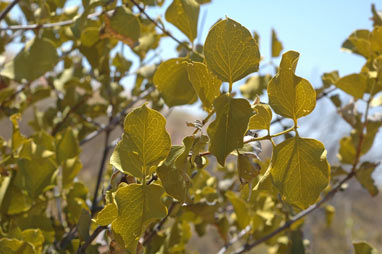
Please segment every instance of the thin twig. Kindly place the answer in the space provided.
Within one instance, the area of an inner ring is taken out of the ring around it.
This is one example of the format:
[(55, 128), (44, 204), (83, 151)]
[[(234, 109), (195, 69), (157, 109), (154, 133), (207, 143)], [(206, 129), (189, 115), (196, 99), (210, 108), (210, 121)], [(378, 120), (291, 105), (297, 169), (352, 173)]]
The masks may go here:
[(238, 233), (236, 237), (233, 238), (227, 243), (219, 250), (218, 254), (223, 254), (227, 251), (229, 247), (235, 243), (240, 239), (247, 233), (251, 230), (251, 226), (249, 224), (248, 226)]
[(90, 236), (81, 247), (79, 247), (77, 252), (78, 254), (82, 254), (85, 253), (86, 249), (89, 247), (92, 242), (103, 230), (107, 229), (107, 226), (98, 226)]
[(201, 54), (190, 47), (186, 44), (182, 42), (171, 34), (171, 33), (162, 26), (160, 25), (145, 12), (144, 8), (143, 8), (134, 0), (130, 0), (139, 10), (145, 17), (157, 27), (165, 34), (168, 36), (181, 46), (185, 48), (187, 50), (194, 53), (195, 54), (202, 58), (204, 58)]
[(17, 90), (5, 100), (1, 103), (0, 108), (0, 109), (4, 108), (5, 104), (6, 104), (12, 101), (18, 94), (22, 92), (27, 88), (29, 87), (31, 83), (28, 83), (24, 84)]
[(154, 87), (148, 89), (141, 94), (134, 100), (129, 103), (124, 109), (113, 117), (109, 124), (91, 133), (86, 137), (82, 140), (81, 139), (80, 143), (81, 146), (90, 141), (105, 131), (114, 129), (124, 117), (129, 109), (133, 106), (139, 101), (141, 100), (153, 91)]
[(19, 1), (20, 0), (13, 0), (0, 14), (0, 21), (6, 17), (6, 16), (11, 10)]

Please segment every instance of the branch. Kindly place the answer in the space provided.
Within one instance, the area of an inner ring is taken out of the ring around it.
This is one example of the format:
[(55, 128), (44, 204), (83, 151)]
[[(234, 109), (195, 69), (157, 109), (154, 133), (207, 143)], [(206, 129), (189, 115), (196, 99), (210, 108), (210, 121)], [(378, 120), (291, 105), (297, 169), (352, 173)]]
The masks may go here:
[(10, 3), (0, 14), (0, 21), (6, 17), (6, 16), (11, 10), (19, 1), (20, 0), (12, 0), (14, 1)]
[(162, 26), (160, 25), (145, 12), (144, 8), (143, 8), (134, 0), (130, 0), (133, 4), (133, 5), (137, 7), (142, 14), (151, 22), (157, 27), (165, 34), (168, 36), (180, 45), (190, 52), (192, 52), (202, 58), (205, 58), (201, 54), (190, 47), (186, 44), (182, 42), (171, 34), (171, 33)]
[(78, 254), (82, 254), (85, 253), (86, 249), (89, 247), (92, 242), (103, 230), (107, 229), (107, 226), (98, 226), (94, 231), (92, 234), (85, 242), (82, 246), (80, 246), (77, 252)]
[(134, 100), (129, 103), (124, 109), (112, 118), (108, 125), (104, 126), (101, 128), (91, 133), (86, 137), (82, 140), (81, 139), (80, 144), (81, 146), (90, 141), (102, 133), (108, 130), (112, 130), (115, 126), (117, 126), (119, 122), (123, 119), (129, 109), (133, 106), (139, 101), (145, 97), (154, 90), (153, 86), (141, 94)]

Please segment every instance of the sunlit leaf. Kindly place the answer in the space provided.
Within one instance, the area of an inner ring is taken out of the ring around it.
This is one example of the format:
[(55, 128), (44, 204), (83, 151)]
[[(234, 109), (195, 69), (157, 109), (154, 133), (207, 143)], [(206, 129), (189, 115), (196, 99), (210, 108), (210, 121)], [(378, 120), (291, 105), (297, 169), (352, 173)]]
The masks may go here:
[(360, 182), (363, 187), (366, 188), (369, 193), (373, 196), (377, 195), (379, 191), (374, 179), (373, 179), (372, 175), (378, 164), (367, 162), (363, 162), (360, 167), (357, 171), (356, 175), (356, 179)]
[(272, 112), (268, 104), (256, 104), (253, 108), (256, 114), (252, 116), (249, 121), (249, 129), (254, 129), (258, 130), (263, 129), (269, 130), (271, 121), (272, 119)]
[(355, 98), (360, 100), (363, 96), (366, 90), (367, 86), (367, 77), (361, 74), (351, 74), (346, 76), (345, 76), (336, 81), (335, 86), (339, 88), (345, 92), (351, 95)]
[(274, 29), (272, 29), (272, 41), (271, 46), (272, 50), (271, 55), (273, 57), (278, 57), (283, 49), (282, 43), (281, 43), (277, 37), (277, 35)]

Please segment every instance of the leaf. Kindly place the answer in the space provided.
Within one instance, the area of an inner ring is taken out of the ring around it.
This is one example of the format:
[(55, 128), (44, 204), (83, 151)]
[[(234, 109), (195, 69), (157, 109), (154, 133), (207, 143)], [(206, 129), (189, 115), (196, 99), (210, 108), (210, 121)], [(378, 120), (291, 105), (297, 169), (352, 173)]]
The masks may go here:
[(268, 83), (271, 79), (271, 75), (267, 74), (263, 76), (261, 75), (257, 75), (250, 77), (246, 80), (244, 85), (240, 86), (240, 91), (242, 95), (246, 98), (250, 100), (255, 100), (256, 96), (260, 96), (264, 93), (263, 92), (267, 87)]
[(98, 213), (96, 218), (95, 221), (98, 225), (105, 226), (110, 224), (117, 218), (118, 214), (118, 210), (117, 206), (113, 203), (109, 203), (111, 204), (108, 204)]
[(280, 54), (283, 48), (282, 43), (278, 40), (277, 35), (274, 29), (272, 29), (272, 41), (271, 45), (272, 51), (271, 53), (272, 57), (278, 57)]
[(85, 46), (90, 47), (96, 43), (99, 39), (99, 28), (97, 27), (90, 26), (85, 28), (81, 31), (81, 38), (80, 36), (81, 43)]
[(371, 196), (375, 196), (379, 193), (378, 188), (375, 184), (375, 182), (372, 176), (372, 175), (378, 164), (367, 162), (363, 162), (360, 167), (356, 172), (356, 178), (361, 184), (370, 194)]
[(307, 80), (297, 76), (294, 74), (299, 56), (299, 53), (294, 51), (289, 51), (283, 54), (278, 73), (276, 75), (269, 83), (268, 88), (269, 104), (276, 113), (282, 116), (296, 120), (311, 113), (315, 107), (316, 101), (316, 94), (311, 84)]
[(213, 102), (220, 94), (220, 89), (222, 82), (215, 75), (210, 72), (205, 64), (197, 62), (192, 62), (187, 65), (188, 78), (192, 85), (196, 93), (202, 102), (204, 107), (208, 110), (210, 110), (212, 106)]
[(258, 176), (260, 169), (260, 167), (252, 161), (252, 160), (249, 155), (239, 153), (237, 159), (237, 165), (239, 178), (242, 184), (251, 183), (254, 178)]
[(356, 99), (361, 99), (363, 96), (366, 90), (367, 86), (367, 77), (361, 74), (352, 74), (345, 76), (336, 81), (335, 86), (354, 97)]
[(142, 179), (144, 178), (154, 170), (158, 164), (166, 158), (171, 148), (171, 139), (165, 128), (166, 124), (166, 119), (157, 111), (150, 109), (144, 104), (127, 115), (124, 121), (124, 133), (121, 140), (117, 145), (111, 157), (110, 162), (116, 168), (121, 171)]
[(157, 169), (157, 173), (161, 181), (164, 188), (169, 195), (175, 198), (182, 203), (187, 203), (190, 201), (189, 188), (191, 185), (191, 179), (187, 173), (187, 171), (190, 167), (190, 164), (188, 160), (188, 156), (190, 151), (193, 144), (194, 138), (193, 136), (189, 136), (183, 139), (183, 146), (177, 146), (172, 148), (168, 157), (164, 163)]
[(120, 188), (119, 188), (116, 194), (115, 199), (118, 209), (118, 216), (112, 223), (112, 229), (117, 233), (121, 235), (124, 241), (125, 246), (130, 253), (135, 253), (139, 238), (149, 223), (156, 219), (159, 219), (167, 215), (167, 208), (161, 203), (160, 198), (163, 193), (163, 189), (159, 185), (153, 184), (147, 185), (135, 184), (131, 184)]
[(236, 216), (237, 222), (241, 230), (245, 228), (250, 223), (251, 219), (251, 218), (248, 212), (249, 210), (244, 200), (236, 196), (234, 192), (230, 191), (226, 191), (225, 195), (233, 205)]
[(160, 91), (166, 104), (170, 107), (179, 105), (190, 104), (194, 103), (197, 99), (195, 92), (191, 83), (188, 78), (187, 67), (187, 63), (185, 62), (185, 58), (173, 58), (161, 63), (156, 71), (154, 75), (153, 81), (158, 90)]
[(58, 163), (60, 164), (67, 160), (68, 159), (75, 157), (79, 155), (80, 151), (78, 140), (72, 128), (70, 127), (65, 130), (65, 132), (58, 139), (56, 150), (57, 158)]
[(192, 43), (197, 36), (197, 29), (199, 13), (200, 8), (198, 3), (194, 0), (174, 0), (168, 8), (165, 14), (166, 20), (176, 26), (180, 30), (189, 38)]
[(249, 31), (239, 23), (231, 19), (227, 18), (228, 19), (219, 21), (212, 27), (207, 36), (204, 47), (205, 56), (208, 68), (223, 81), (231, 84), (234, 82), (243, 78), (249, 74), (258, 70), (260, 58), (259, 47)]
[(0, 254), (16, 254), (14, 253), (21, 254), (31, 254), (35, 253), (34, 250), (33, 246), (29, 243), (25, 241), (20, 240), (13, 238), (12, 239), (8, 238), (4, 238), (0, 239)]
[(15, 58), (11, 61), (7, 63), (2, 71), (0, 71), (0, 75), (6, 76), (11, 79), (20, 80), (25, 79), (29, 81), (33, 81), (47, 72), (53, 69), (58, 61), (58, 56), (55, 45), (49, 40), (45, 38), (39, 38), (35, 37), (32, 41), (28, 42), (24, 48), (17, 54)]
[(249, 121), (249, 129), (253, 129), (257, 130), (264, 129), (268, 130), (270, 129), (270, 125), (272, 118), (272, 112), (268, 104), (256, 104), (253, 108), (256, 114), (252, 116)]
[(62, 166), (62, 180), (63, 188), (69, 188), (72, 183), (74, 179), (78, 174), (82, 168), (82, 164), (78, 157), (74, 157), (65, 161), (64, 162)]
[(353, 137), (344, 137), (339, 141), (340, 145), (339, 152), (337, 156), (339, 159), (341, 163), (349, 164), (353, 164), (356, 156), (356, 151), (354, 143), (354, 140), (351, 138)]
[(370, 36), (370, 31), (369, 31), (365, 29), (360, 29), (362, 30), (358, 30), (354, 31), (342, 45), (342, 49), (346, 51), (349, 51), (355, 54), (356, 54), (366, 57), (364, 58), (369, 58), (371, 51), (371, 47), (369, 38)]
[(282, 195), (288, 202), (297, 206), (302, 209), (304, 209), (316, 202), (322, 190), (324, 190), (329, 183), (330, 167), (326, 157), (326, 151), (322, 143), (313, 139), (296, 137), (287, 139), (283, 142), (277, 145), (274, 149), (271, 162), (270, 169), (275, 186), (278, 188)]
[(353, 242), (353, 246), (354, 248), (355, 254), (378, 254), (378, 251), (368, 243), (366, 242), (360, 241), (362, 242)]
[(331, 205), (326, 205), (325, 207), (326, 223), (328, 227), (330, 227), (332, 223), (335, 213), (335, 207)]
[(114, 9), (114, 11), (111, 17), (105, 16), (105, 33), (100, 38), (109, 37), (114, 38), (119, 40), (123, 42), (131, 47), (134, 47), (140, 36), (140, 32), (141, 30), (139, 21), (137, 17), (128, 9), (122, 6), (119, 6)]
[(244, 99), (235, 99), (227, 94), (223, 94), (214, 101), (214, 107), (216, 110), (216, 118), (208, 127), (207, 132), (210, 139), (209, 150), (217, 159), (220, 164), (224, 166), (226, 157), (235, 149), (243, 147), (243, 138), (248, 126), (249, 119), (252, 115), (252, 110), (248, 101)]

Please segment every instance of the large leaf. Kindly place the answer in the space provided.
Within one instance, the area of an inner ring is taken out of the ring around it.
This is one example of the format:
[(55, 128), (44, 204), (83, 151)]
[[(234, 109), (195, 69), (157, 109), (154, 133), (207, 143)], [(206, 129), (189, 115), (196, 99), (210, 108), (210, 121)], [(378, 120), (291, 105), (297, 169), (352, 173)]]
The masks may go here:
[(297, 137), (290, 138), (279, 144), (274, 148), (270, 168), (274, 183), (286, 200), (302, 209), (306, 208), (310, 205), (314, 204), (317, 200), (321, 191), (325, 189), (329, 182), (330, 171), (330, 167), (326, 157), (326, 151), (322, 143), (317, 140)]
[(27, 43), (26, 47), (21, 50), (12, 61), (8, 62), (0, 73), (2, 75), (10, 78), (11, 79), (20, 80), (25, 79), (29, 81), (33, 81), (47, 72), (53, 69), (58, 61), (58, 57), (57, 53), (56, 48), (53, 43), (49, 40), (44, 38), (36, 38), (31, 41)]
[(165, 128), (166, 122), (165, 118), (158, 112), (148, 108), (145, 104), (127, 115), (124, 122), (124, 133), (121, 140), (117, 145), (109, 162), (119, 170), (139, 178), (143, 178), (151, 172), (160, 162), (166, 158), (171, 148), (171, 142), (170, 137)]
[(351, 74), (341, 78), (335, 82), (335, 86), (357, 99), (361, 99), (363, 96), (366, 90), (367, 86), (367, 78), (365, 75), (359, 74)]
[(194, 103), (197, 99), (194, 89), (188, 78), (187, 68), (187, 64), (184, 58), (174, 58), (161, 63), (154, 75), (153, 81), (156, 86), (161, 93), (164, 100), (166, 104), (170, 107), (178, 105), (190, 104)]
[(215, 75), (210, 72), (205, 64), (197, 62), (188, 63), (188, 67), (187, 69), (188, 73), (188, 77), (196, 93), (202, 102), (204, 107), (208, 110), (212, 107), (213, 102), (220, 94), (220, 88), (222, 81), (218, 79)]
[(130, 253), (136, 253), (137, 244), (140, 237), (147, 225), (154, 220), (166, 216), (167, 212), (166, 207), (161, 203), (160, 198), (163, 193), (163, 189), (158, 185), (154, 184), (149, 185), (133, 184), (132, 184), (119, 188), (115, 197), (115, 199), (118, 209), (118, 216), (112, 223), (112, 228), (114, 231), (122, 236), (125, 246)]
[(276, 75), (269, 83), (268, 88), (269, 104), (276, 113), (282, 116), (296, 120), (311, 113), (315, 107), (316, 101), (316, 94), (311, 84), (307, 80), (297, 76), (294, 74), (299, 56), (299, 53), (294, 51), (289, 51), (283, 54), (278, 73)]
[(233, 99), (229, 94), (224, 94), (215, 99), (214, 105), (216, 112), (216, 118), (208, 127), (207, 131), (210, 138), (209, 150), (217, 159), (220, 164), (224, 166), (227, 155), (235, 149), (243, 147), (243, 138), (248, 126), (249, 119), (252, 115), (252, 110), (248, 101), (244, 99)]
[(166, 20), (174, 25), (184, 33), (192, 43), (197, 36), (197, 29), (199, 13), (199, 4), (194, 0), (174, 0), (167, 10), (165, 14)]
[(231, 19), (227, 18), (216, 23), (209, 32), (204, 45), (204, 51), (208, 68), (214, 73), (223, 81), (232, 83), (243, 78), (249, 74), (258, 70), (260, 58), (259, 47), (249, 31), (239, 23)]

